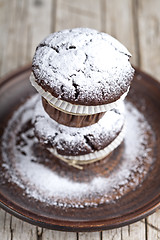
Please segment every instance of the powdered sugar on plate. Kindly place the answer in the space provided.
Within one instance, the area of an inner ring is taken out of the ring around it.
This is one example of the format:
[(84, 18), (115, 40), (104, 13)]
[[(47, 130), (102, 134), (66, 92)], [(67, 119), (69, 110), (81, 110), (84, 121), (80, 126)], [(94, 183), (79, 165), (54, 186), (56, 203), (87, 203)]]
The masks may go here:
[[(3, 164), (4, 170), (5, 168), (4, 178), (20, 187), (26, 195), (38, 201), (44, 202), (48, 205), (55, 205), (61, 207), (83, 208), (87, 206), (97, 206), (98, 204), (110, 202), (120, 198), (129, 191), (131, 187), (135, 189), (142, 183), (153, 162), (152, 149), (151, 142), (154, 142), (154, 136), (151, 128), (144, 117), (132, 103), (128, 102), (126, 103), (127, 132), (122, 149), (124, 158), (122, 162), (116, 166), (116, 169), (111, 172), (109, 176), (100, 176), (96, 175), (88, 182), (79, 181), (74, 181), (74, 179), (70, 179), (66, 176), (62, 176), (52, 169), (37, 161), (34, 151), (34, 145), (38, 143), (34, 135), (32, 125), (30, 125), (33, 113), (33, 107), (37, 99), (37, 95), (29, 100), (17, 110), (8, 123), (3, 136), (2, 148)], [(27, 128), (26, 123), (30, 123)]]

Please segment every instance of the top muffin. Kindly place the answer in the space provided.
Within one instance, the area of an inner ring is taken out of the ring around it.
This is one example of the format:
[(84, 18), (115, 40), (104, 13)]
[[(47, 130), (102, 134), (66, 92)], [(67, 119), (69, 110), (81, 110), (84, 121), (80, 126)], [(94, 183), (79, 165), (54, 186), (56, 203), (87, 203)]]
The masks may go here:
[[(59, 31), (50, 35), (41, 42), (38, 46), (35, 53), (32, 64), (32, 69), (35, 83), (35, 87), (38, 86), (54, 98), (58, 98), (58, 99), (74, 105), (93, 106), (110, 104), (121, 98), (121, 96), (126, 94), (128, 90), (133, 77), (134, 71), (129, 61), (131, 55), (125, 47), (115, 39), (106, 33), (102, 33), (92, 29), (84, 28), (75, 28), (75, 29)], [(43, 95), (49, 102), (51, 98), (47, 99), (47, 95)]]

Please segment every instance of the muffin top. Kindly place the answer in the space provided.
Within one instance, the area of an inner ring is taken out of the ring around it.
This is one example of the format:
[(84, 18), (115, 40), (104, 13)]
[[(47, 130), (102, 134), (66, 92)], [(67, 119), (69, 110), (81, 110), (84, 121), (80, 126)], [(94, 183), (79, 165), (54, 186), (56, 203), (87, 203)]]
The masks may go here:
[(102, 33), (92, 29), (84, 28), (75, 28), (75, 29), (59, 31), (50, 35), (39, 44), (33, 57), (32, 68), (36, 83), (46, 92), (48, 92), (53, 96), (57, 98), (73, 104), (91, 106), (101, 105), (111, 103), (119, 99), (129, 88), (134, 72), (129, 61), (131, 55), (125, 47), (115, 39), (106, 33)]

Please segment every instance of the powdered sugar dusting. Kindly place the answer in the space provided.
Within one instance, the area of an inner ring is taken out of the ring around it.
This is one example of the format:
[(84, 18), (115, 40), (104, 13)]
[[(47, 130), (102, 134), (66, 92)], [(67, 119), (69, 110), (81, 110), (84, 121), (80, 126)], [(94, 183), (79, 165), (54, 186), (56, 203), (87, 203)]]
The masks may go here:
[(129, 60), (130, 54), (126, 48), (115, 39), (108, 35), (91, 29), (77, 28), (78, 29), (67, 30), (52, 34), (42, 41), (37, 48), (33, 59), (32, 68), (37, 82), (43, 89), (49, 91), (54, 96), (66, 101), (86, 105), (93, 105), (109, 103), (119, 99), (122, 94), (126, 92), (132, 80), (134, 71), (130, 64)]
[[(3, 135), (2, 150), (5, 172), (5, 177), (7, 181), (10, 181), (22, 188), (25, 194), (36, 200), (43, 202), (49, 205), (57, 205), (61, 207), (83, 208), (87, 206), (96, 206), (99, 204), (106, 202), (115, 201), (129, 191), (130, 187), (135, 188), (143, 181), (152, 164), (152, 150), (150, 144), (154, 139), (153, 133), (151, 128), (142, 114), (129, 102), (126, 103), (127, 109), (127, 132), (124, 143), (123, 156), (126, 156), (116, 170), (110, 173), (108, 177), (104, 176), (100, 177), (95, 174), (94, 178), (87, 182), (78, 182), (65, 176), (60, 176), (57, 172), (38, 162), (35, 158), (33, 147), (37, 142), (36, 138), (34, 137), (33, 128), (27, 128), (25, 123), (31, 120), (33, 113), (33, 107), (37, 98), (38, 97), (33, 97), (24, 104), (13, 116), (9, 122), (7, 127)], [(20, 137), (22, 141), (18, 141)], [(129, 156), (129, 162), (127, 157), (127, 156)], [(146, 135), (146, 131), (149, 133)]]

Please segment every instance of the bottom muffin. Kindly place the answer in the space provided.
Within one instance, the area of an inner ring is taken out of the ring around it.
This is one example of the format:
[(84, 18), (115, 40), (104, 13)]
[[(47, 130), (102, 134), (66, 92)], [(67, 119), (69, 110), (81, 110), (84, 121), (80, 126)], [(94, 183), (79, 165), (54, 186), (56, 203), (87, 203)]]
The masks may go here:
[(69, 127), (58, 123), (49, 117), (43, 108), (41, 101), (38, 99), (35, 109), (33, 119), (35, 134), (39, 141), (41, 143), (51, 152), (57, 157), (63, 160), (71, 163), (75, 162), (79, 164), (83, 164), (99, 160), (110, 154), (116, 147), (118, 147), (123, 140), (125, 132), (124, 127), (124, 105), (122, 102), (119, 106), (119, 108), (111, 110), (106, 112), (102, 118), (96, 123), (92, 125), (85, 127), (78, 128), (74, 127)]

